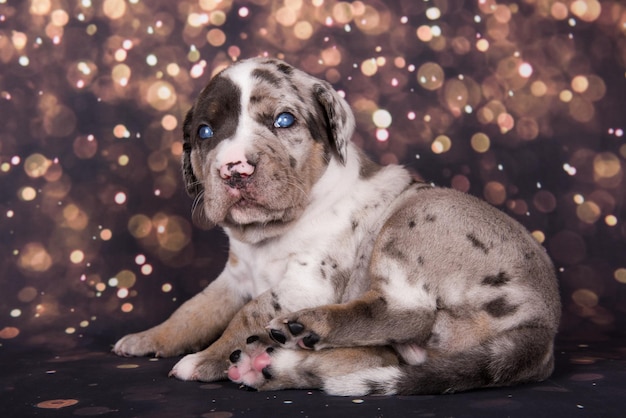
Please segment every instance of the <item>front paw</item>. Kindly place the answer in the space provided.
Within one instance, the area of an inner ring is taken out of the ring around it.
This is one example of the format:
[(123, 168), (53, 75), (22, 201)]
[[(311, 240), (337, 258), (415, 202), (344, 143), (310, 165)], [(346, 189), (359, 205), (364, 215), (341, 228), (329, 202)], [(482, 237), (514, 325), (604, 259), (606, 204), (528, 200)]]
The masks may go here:
[(169, 377), (174, 377), (180, 380), (187, 381), (198, 381), (209, 382), (226, 379), (226, 370), (227, 363), (222, 359), (214, 359), (207, 353), (203, 351), (185, 356), (177, 363), (169, 373)]
[(198, 367), (201, 363), (200, 353), (193, 353), (195, 354), (190, 354), (184, 357), (179, 361), (175, 365), (169, 373), (168, 377), (174, 377), (180, 380), (187, 381), (199, 380)]
[(137, 356), (145, 356), (153, 353), (157, 357), (166, 357), (176, 355), (177, 353), (166, 349), (150, 331), (145, 331), (140, 333), (126, 335), (118, 341), (117, 341), (112, 350), (117, 355), (126, 357)]
[(318, 349), (323, 348), (323, 344), (321, 335), (319, 331), (317, 332), (312, 329), (314, 321), (309, 318), (310, 314), (303, 312), (281, 318), (277, 318), (271, 321), (267, 328), (270, 336), (273, 340), (282, 345), (289, 348)]

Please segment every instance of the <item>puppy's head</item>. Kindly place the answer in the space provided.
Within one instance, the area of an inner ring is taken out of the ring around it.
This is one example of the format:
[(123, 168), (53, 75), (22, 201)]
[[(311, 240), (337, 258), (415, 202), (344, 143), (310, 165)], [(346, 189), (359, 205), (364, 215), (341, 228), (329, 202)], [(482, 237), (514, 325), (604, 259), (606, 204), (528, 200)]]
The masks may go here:
[(216, 75), (202, 91), (184, 120), (183, 173), (188, 193), (195, 198), (194, 215), (196, 221), (208, 226), (216, 224), (228, 229), (235, 238), (254, 243), (279, 234), (298, 218), (309, 202), (309, 193), (332, 159), (344, 164), (349, 141), (354, 129), (354, 117), (348, 105), (329, 84), (292, 67), (282, 61), (264, 58), (255, 58), (237, 63)]

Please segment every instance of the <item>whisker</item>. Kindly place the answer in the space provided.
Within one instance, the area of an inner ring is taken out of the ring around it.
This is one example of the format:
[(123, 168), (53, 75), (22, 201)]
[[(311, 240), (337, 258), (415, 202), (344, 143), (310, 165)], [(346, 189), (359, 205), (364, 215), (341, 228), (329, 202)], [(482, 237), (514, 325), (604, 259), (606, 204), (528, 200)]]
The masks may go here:
[(198, 218), (202, 217), (206, 218), (206, 214), (202, 207), (204, 200), (204, 198), (205, 192), (203, 188), (194, 199), (191, 209), (192, 217), (194, 217)]
[[(301, 197), (308, 199), (309, 197), (309, 192), (305, 189), (304, 184), (302, 181), (294, 177), (289, 176), (291, 177), (288, 177), (286, 182), (289, 187), (292, 187), (296, 189), (301, 193)], [(294, 197), (291, 203), (293, 206), (296, 202), (297, 203), (296, 199), (300, 200), (298, 198), (294, 196)]]

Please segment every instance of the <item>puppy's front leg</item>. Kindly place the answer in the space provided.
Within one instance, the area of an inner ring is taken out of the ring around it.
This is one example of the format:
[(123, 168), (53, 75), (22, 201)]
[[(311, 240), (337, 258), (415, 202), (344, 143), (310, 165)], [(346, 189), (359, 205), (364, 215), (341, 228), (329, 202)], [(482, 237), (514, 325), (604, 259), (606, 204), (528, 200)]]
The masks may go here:
[(142, 356), (154, 353), (157, 357), (169, 357), (203, 349), (220, 335), (234, 315), (246, 302), (245, 297), (232, 287), (227, 273), (223, 273), (204, 290), (182, 305), (164, 322), (143, 332), (127, 335), (118, 341), (113, 348), (113, 352), (122, 356)]

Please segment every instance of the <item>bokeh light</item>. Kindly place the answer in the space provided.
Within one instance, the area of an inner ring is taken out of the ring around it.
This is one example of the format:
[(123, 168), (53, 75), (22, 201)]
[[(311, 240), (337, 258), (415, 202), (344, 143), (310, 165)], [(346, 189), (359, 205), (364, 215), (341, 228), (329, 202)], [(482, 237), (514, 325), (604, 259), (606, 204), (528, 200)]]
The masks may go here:
[(417, 72), (417, 78), (420, 85), (424, 88), (428, 90), (434, 90), (438, 89), (443, 85), (444, 79), (444, 72), (442, 68), (439, 64), (433, 62), (429, 62), (421, 65)]

